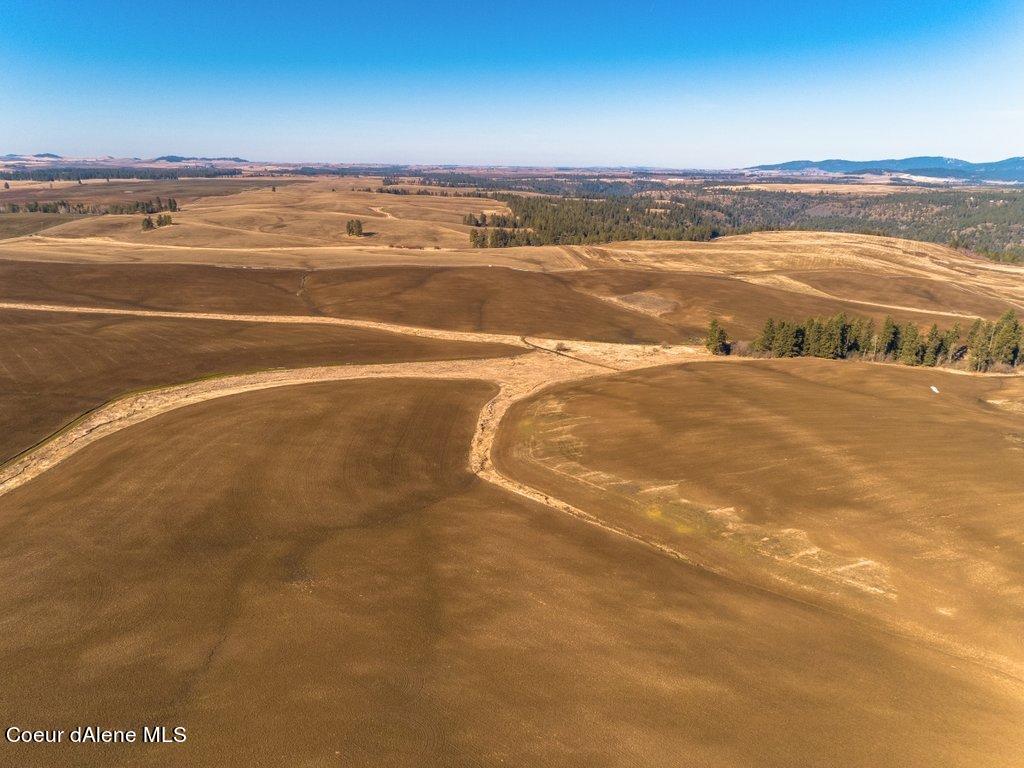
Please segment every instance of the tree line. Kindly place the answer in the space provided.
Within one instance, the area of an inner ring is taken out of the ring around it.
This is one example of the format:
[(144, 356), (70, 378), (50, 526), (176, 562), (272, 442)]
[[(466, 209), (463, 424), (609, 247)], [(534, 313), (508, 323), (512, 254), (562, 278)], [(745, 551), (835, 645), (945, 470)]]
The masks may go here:
[[(912, 322), (898, 323), (888, 316), (879, 328), (871, 318), (849, 318), (842, 313), (828, 317), (812, 317), (802, 321), (768, 318), (750, 348), (753, 353), (771, 357), (814, 357), (830, 359), (864, 359), (927, 367), (963, 365), (971, 371), (1009, 370), (1023, 364), (1024, 330), (1014, 311), (1008, 310), (995, 322), (976, 319), (964, 336), (960, 324), (942, 330), (934, 323), (925, 331)], [(719, 321), (712, 319), (705, 337), (705, 346), (714, 354), (729, 354), (733, 347)]]
[(151, 214), (163, 211), (175, 212), (179, 210), (178, 201), (174, 198), (163, 199), (159, 197), (153, 199), (111, 203), (93, 203), (71, 202), (66, 200), (50, 201), (32, 201), (25, 203), (14, 203), (0, 204), (0, 213), (24, 213), (91, 214), (95, 215), (110, 214), (133, 214), (142, 213)]
[(361, 191), (372, 191), (382, 194), (426, 196), (441, 197), (460, 196), (443, 190), (437, 191), (422, 188), (412, 191), (404, 187), (378, 187), (374, 189), (367, 188)]
[(42, 169), (25, 169), (0, 172), (0, 179), (15, 181), (76, 181), (96, 179), (128, 179), (171, 180), (181, 178), (210, 178), (241, 175), (242, 170), (210, 167), (187, 167), (172, 169), (142, 168), (130, 167), (107, 167), (93, 168), (71, 167), (57, 167)]

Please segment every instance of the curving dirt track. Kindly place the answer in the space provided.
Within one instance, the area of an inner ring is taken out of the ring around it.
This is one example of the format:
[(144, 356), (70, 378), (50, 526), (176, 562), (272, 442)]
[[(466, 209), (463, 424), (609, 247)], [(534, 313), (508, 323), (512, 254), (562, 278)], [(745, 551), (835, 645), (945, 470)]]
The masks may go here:
[(177, 319), (299, 325), (330, 325), (400, 333), (412, 336), (445, 340), (506, 344), (520, 344), (520, 337), (514, 335), (451, 331), (439, 329), (407, 326), (391, 323), (345, 318), (299, 315), (234, 314), (213, 312), (185, 312), (58, 305), (20, 302), (0, 302), (0, 310), (11, 310), (84, 315), (103, 315)]
[(196, 319), (177, 316), (146, 317), (121, 314), (30, 311), (0, 309), (0, 463), (25, 450), (70, 421), (126, 392), (170, 385), (205, 376), (304, 366), (484, 357), (515, 354), (524, 347), (411, 336), (354, 327)]
[[(95, 441), (170, 410), (243, 392), (314, 382), (374, 378), (475, 379), (497, 383), (501, 389), (482, 411), (472, 442), (470, 465), (476, 472), (489, 468), (491, 448), (498, 423), (510, 404), (543, 386), (612, 370), (654, 366), (703, 355), (692, 347), (661, 348), (589, 343), (556, 344), (544, 339), (532, 342), (523, 338), (519, 343), (535, 351), (518, 356), (469, 360), (448, 360), (367, 365), (352, 364), (341, 366), (268, 371), (232, 376), (221, 376), (181, 385), (150, 390), (123, 397), (91, 411), (32, 450), (0, 467), (0, 495), (25, 483)], [(410, 329), (410, 336), (421, 330), (431, 339), (434, 329)], [(556, 351), (556, 345), (566, 350)]]

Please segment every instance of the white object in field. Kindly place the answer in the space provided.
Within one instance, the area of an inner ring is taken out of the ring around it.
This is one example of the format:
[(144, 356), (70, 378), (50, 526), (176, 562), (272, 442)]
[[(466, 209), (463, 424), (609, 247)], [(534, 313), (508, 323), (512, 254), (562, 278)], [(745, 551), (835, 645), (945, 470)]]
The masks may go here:
[(939, 389), (935, 386), (934, 385), (930, 387), (930, 388), (933, 393), (937, 394), (939, 393)]

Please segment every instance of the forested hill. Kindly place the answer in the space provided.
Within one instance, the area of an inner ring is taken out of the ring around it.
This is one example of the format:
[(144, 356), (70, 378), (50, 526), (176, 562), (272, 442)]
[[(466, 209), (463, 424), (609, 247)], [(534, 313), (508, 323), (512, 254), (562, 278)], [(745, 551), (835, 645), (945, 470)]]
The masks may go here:
[(1012, 188), (980, 192), (976, 189), (946, 189), (863, 195), (719, 186), (707, 184), (647, 189), (630, 195), (612, 194), (583, 198), (554, 195), (527, 195), (473, 191), (506, 204), (512, 215), (478, 213), (466, 216), (465, 223), (473, 227), (469, 243), (476, 247), (594, 243), (636, 239), (708, 240), (719, 236), (766, 230), (798, 229), (887, 235), (944, 244), (967, 249), (998, 261), (1024, 262), (1024, 190)]

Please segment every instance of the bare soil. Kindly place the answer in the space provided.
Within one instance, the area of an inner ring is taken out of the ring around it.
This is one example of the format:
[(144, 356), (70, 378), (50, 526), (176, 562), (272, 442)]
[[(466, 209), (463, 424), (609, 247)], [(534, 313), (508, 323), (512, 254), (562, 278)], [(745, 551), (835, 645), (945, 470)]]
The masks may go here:
[[(0, 635), (0, 655), (8, 669), (0, 698), (4, 722), (174, 722), (189, 727), (188, 745), (136, 751), (137, 765), (255, 764), (444, 765), (508, 764), (553, 766), (710, 764), (714, 766), (1016, 764), (1021, 754), (1022, 699), (999, 678), (843, 616), (714, 576), (479, 481), (465, 467), (477, 411), (495, 392), (491, 384), (402, 379), (321, 383), (248, 392), (176, 409), (90, 445), (46, 474), (6, 495), (0, 529), (0, 574), (11, 587), (0, 598), (9, 631)], [(7, 747), (13, 760), (108, 765), (123, 759), (123, 747), (98, 746), (90, 749)]]

